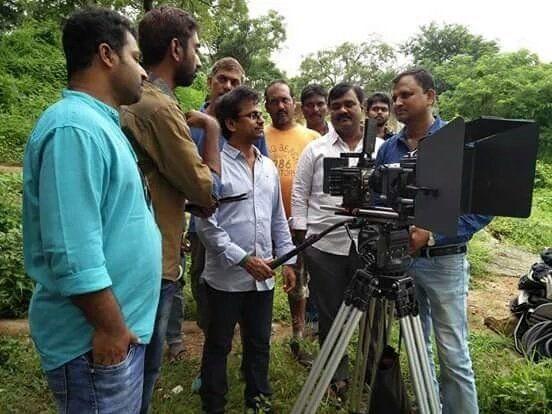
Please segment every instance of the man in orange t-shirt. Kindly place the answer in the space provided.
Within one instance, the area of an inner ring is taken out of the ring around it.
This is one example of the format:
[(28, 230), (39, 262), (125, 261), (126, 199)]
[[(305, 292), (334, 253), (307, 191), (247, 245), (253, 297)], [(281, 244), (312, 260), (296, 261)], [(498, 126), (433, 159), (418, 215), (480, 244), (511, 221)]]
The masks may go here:
[[(318, 132), (308, 129), (294, 121), (295, 104), (290, 86), (284, 80), (277, 80), (270, 83), (265, 90), (265, 107), (271, 118), (272, 125), (265, 127), (265, 137), (269, 154), (279, 171), (283, 203), (287, 219), (291, 214), (291, 191), (296, 168), (299, 158), (304, 148), (313, 140), (320, 136)], [(299, 344), (304, 334), (306, 302), (308, 295), (308, 282), (306, 272), (302, 270), (296, 272), (297, 278), (295, 289), (288, 294), (288, 299), (292, 321), (293, 336), (290, 346), (295, 358), (304, 365), (308, 366), (312, 364), (312, 357), (301, 349)]]

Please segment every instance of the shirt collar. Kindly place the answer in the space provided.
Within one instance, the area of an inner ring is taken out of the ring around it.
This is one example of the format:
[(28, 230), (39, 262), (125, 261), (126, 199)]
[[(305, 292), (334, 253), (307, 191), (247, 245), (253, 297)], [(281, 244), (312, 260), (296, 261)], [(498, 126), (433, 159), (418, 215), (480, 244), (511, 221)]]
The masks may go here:
[[(237, 157), (241, 155), (243, 156), (240, 150), (236, 148), (231, 145), (226, 141), (225, 140), (224, 145), (222, 151), (229, 155), (232, 159), (236, 159)], [(253, 147), (253, 151), (254, 149), (256, 159), (260, 161), (262, 159), (262, 155), (258, 149), (254, 144)]]
[[(433, 123), (428, 130), (426, 135), (431, 135), (441, 128), (445, 125), (445, 123), (439, 116), (435, 116), (435, 119)], [(406, 143), (407, 132), (407, 128), (405, 126), (398, 134), (398, 139), (403, 142)]]
[(63, 89), (62, 94), (63, 98), (73, 97), (79, 99), (83, 101), (102, 112), (111, 118), (119, 125), (119, 114), (118, 110), (87, 93), (73, 90), (69, 89)]
[(160, 90), (166, 95), (172, 98), (172, 99), (176, 99), (176, 98), (173, 92), (169, 87), (165, 80), (160, 77), (156, 77), (154, 74), (150, 73), (149, 75), (148, 73), (149, 82)]
[[(340, 137), (336, 130), (332, 128), (326, 135), (329, 139), (331, 146), (335, 145), (339, 142), (340, 143), (344, 146), (348, 148), (348, 144)], [(355, 150), (358, 146), (358, 145), (362, 145), (362, 140), (360, 140), (358, 144), (356, 145)]]

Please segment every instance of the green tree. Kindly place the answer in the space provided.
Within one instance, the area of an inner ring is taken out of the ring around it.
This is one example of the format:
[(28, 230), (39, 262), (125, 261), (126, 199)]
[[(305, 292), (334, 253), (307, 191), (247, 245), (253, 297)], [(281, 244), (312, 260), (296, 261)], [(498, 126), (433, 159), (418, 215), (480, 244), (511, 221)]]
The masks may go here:
[(220, 0), (214, 8), (214, 13), (211, 19), (202, 26), (202, 37), (206, 45), (210, 64), (220, 58), (230, 56), (236, 58), (243, 66), (251, 86), (260, 90), (271, 80), (283, 76), (271, 59), (271, 55), (280, 48), (286, 37), (283, 17), (275, 11), (271, 10), (265, 15), (250, 19), (248, 8), (245, 0)]
[(4, 0), (0, 6), (0, 34), (6, 31), (11, 29), (16, 26), (21, 22), (23, 15), (23, 8), (18, 0)]
[(449, 87), (440, 97), (439, 110), (445, 118), (451, 118), (458, 115), (471, 119), (484, 115), (514, 118), (535, 119), (541, 127), (540, 151), (550, 153), (552, 149), (552, 64), (541, 63), (536, 55), (526, 50), (522, 50), (515, 53), (501, 53), (493, 55), (484, 55), (478, 59), (466, 55), (456, 56), (449, 61), (435, 68), (435, 75), (445, 81)]
[(439, 25), (435, 22), (431, 22), (429, 25), (421, 26), (419, 32), (399, 47), (405, 55), (411, 56), (415, 65), (426, 67), (431, 70), (435, 67), (446, 62), (455, 56), (460, 55), (468, 55), (475, 59), (487, 54), (493, 54), (499, 52), (499, 47), (495, 41), (486, 40), (481, 36), (472, 34), (465, 26), (457, 24), (445, 24)]
[(329, 89), (342, 80), (358, 84), (368, 93), (377, 90), (385, 90), (389, 88), (390, 81), (396, 73), (393, 67), (395, 60), (395, 52), (392, 47), (372, 36), (368, 41), (357, 44), (346, 42), (332, 49), (318, 51), (307, 56), (300, 64), (300, 74), (293, 81), (294, 86), (298, 91), (309, 83), (317, 82)]

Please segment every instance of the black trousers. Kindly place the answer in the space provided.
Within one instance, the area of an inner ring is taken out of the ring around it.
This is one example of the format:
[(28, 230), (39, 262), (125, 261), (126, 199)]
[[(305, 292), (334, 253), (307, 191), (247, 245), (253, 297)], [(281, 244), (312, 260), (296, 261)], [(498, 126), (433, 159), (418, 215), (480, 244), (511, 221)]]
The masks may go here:
[(259, 395), (271, 396), (272, 392), (268, 379), (271, 327), (274, 291), (227, 292), (214, 289), (205, 284), (209, 313), (209, 318), (203, 352), (201, 371), (202, 385), (200, 391), (203, 410), (209, 413), (223, 413), (226, 402), (226, 396), (228, 390), (227, 377), (227, 357), (231, 350), (235, 327), (239, 320), (243, 333), (242, 337), (243, 345), (243, 364), (246, 386), (244, 394), (246, 406), (255, 406), (253, 398)]
[(205, 266), (205, 248), (195, 232), (188, 233), (188, 238), (190, 241), (191, 254), (190, 275), (192, 295), (196, 303), (197, 315), (197, 324), (204, 332), (208, 324), (209, 310), (207, 303), (207, 297), (205, 283), (200, 279)]
[[(319, 318), (319, 340), (321, 347), (326, 337), (343, 301), (345, 291), (349, 284), (356, 270), (360, 267), (361, 263), (353, 246), (348, 256), (336, 255), (320, 251), (313, 247), (308, 247), (304, 253), (304, 257), (307, 268), (311, 278), (311, 285), (312, 289), (310, 293), (314, 298), (318, 310)], [(334, 382), (349, 379), (348, 360), (348, 356), (346, 353), (340, 362), (332, 380)]]

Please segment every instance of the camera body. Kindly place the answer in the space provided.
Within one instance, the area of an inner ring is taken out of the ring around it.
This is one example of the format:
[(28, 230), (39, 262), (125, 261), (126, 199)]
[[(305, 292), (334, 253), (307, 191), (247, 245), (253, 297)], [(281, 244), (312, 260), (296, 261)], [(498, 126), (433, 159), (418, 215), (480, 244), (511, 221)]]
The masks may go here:
[[(324, 176), (323, 191), (333, 196), (342, 196), (342, 207), (348, 210), (363, 209), (380, 209), (384, 208), (391, 209), (398, 214), (399, 219), (405, 221), (414, 215), (414, 201), (417, 188), (415, 184), (416, 174), (416, 152), (405, 155), (400, 163), (383, 165), (375, 167), (373, 160), (363, 157), (364, 153), (343, 153), (340, 158), (325, 158), (323, 162), (324, 170)], [(361, 158), (356, 166), (347, 166), (350, 158)]]

